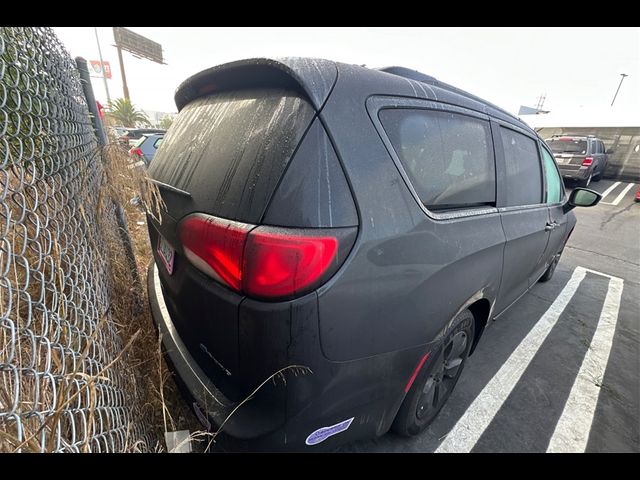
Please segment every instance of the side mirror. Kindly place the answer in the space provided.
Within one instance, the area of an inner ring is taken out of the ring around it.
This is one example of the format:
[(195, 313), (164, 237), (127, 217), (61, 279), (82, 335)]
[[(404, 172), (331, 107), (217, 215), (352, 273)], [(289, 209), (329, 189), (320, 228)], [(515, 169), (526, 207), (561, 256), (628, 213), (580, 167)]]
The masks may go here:
[(597, 205), (602, 198), (601, 194), (593, 190), (584, 188), (575, 188), (571, 193), (567, 202), (563, 208), (564, 212), (566, 213), (576, 207), (591, 207)]
[(615, 150), (611, 148), (608, 149), (604, 152), (607, 154), (611, 154), (615, 153)]

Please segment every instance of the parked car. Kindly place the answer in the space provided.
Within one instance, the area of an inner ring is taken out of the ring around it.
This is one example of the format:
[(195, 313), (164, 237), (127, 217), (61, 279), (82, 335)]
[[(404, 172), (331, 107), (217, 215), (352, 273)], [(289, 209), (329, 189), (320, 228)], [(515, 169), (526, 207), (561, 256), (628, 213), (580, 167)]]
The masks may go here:
[(608, 162), (608, 156), (614, 150), (606, 150), (603, 141), (593, 136), (564, 135), (555, 135), (546, 141), (553, 152), (562, 176), (566, 180), (576, 181), (580, 185), (586, 187), (593, 181), (599, 181), (606, 169)]
[(148, 167), (155, 155), (156, 151), (160, 146), (164, 137), (164, 133), (152, 133), (150, 134), (143, 134), (134, 145), (129, 152), (132, 157), (142, 159), (147, 167)]
[(486, 327), (537, 283), (551, 278), (576, 221), (572, 207), (596, 205), (601, 195), (578, 187), (567, 197), (551, 151), (530, 127), (512, 115), (487, 102), (426, 75), (399, 67), (376, 70), (324, 60), (292, 59), (281, 60), (255, 59), (220, 65), (190, 77), (175, 92), (178, 115), (148, 171), (166, 203), (162, 224), (149, 216), (148, 227), (155, 258), (148, 270), (148, 289), (153, 318), (161, 333), (165, 351), (201, 420), (247, 448), (273, 450), (329, 450), (345, 442), (382, 435), (391, 428), (402, 435), (415, 435), (428, 427), (443, 406)]
[(109, 127), (109, 131), (112, 137), (114, 137), (117, 139), (126, 134), (127, 129), (125, 128), (127, 127), (119, 126), (111, 126), (113, 127)]
[(640, 187), (636, 192), (634, 199), (635, 202), (640, 202)]
[(118, 139), (125, 145), (134, 146), (137, 141), (143, 134), (162, 133), (166, 133), (166, 130), (162, 129), (148, 128), (125, 128), (126, 132)]

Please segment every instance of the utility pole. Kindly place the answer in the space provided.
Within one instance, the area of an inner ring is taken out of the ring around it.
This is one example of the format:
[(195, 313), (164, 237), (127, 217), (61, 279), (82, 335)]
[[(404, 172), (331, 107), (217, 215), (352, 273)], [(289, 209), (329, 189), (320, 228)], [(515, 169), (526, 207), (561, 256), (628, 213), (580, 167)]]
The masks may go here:
[(100, 44), (97, 31), (97, 27), (94, 27), (94, 31), (96, 39), (99, 54), (99, 58), (101, 65), (103, 79), (106, 92), (107, 99), (107, 103), (110, 104), (111, 100), (109, 91), (107, 81), (104, 65)]
[(621, 86), (624, 79), (624, 78), (628, 76), (627, 74), (623, 73), (621, 73), (621, 79), (617, 89), (615, 93), (612, 101), (611, 106), (612, 107), (615, 101)]
[(124, 67), (122, 52), (120, 46), (116, 45), (118, 56), (119, 62), (122, 78), (123, 84), (124, 98), (128, 100), (130, 100), (129, 92), (127, 84), (125, 72)]

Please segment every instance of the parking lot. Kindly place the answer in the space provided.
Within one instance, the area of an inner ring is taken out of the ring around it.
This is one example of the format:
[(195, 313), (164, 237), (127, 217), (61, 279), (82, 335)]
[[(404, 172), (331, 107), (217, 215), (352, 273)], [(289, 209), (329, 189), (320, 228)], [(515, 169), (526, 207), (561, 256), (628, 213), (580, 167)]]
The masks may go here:
[(640, 452), (640, 227), (640, 203), (633, 203), (638, 184), (621, 181), (602, 180), (589, 186), (605, 195), (598, 207), (574, 209), (579, 222), (568, 243), (552, 280), (536, 286), (487, 330), (464, 370), (453, 394), (432, 425), (423, 434), (409, 439), (389, 434), (375, 440), (347, 445), (341, 451), (415, 452)]

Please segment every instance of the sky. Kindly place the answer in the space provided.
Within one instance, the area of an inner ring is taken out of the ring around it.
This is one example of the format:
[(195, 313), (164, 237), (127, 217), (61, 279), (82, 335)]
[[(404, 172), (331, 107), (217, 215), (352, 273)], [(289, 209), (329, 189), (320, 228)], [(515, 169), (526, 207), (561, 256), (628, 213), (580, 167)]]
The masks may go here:
[[(552, 112), (547, 117), (569, 122), (603, 119), (609, 122), (640, 126), (640, 28), (548, 27), (510, 28), (389, 27), (126, 27), (161, 44), (166, 66), (123, 53), (126, 75), (132, 102), (140, 109), (167, 112), (176, 112), (173, 96), (177, 86), (191, 75), (209, 67), (244, 58), (294, 56), (320, 57), (347, 63), (378, 67), (397, 65), (421, 71), (492, 102), (517, 115), (520, 104), (535, 107), (541, 94), (546, 96), (543, 108)], [(54, 27), (55, 32), (73, 57), (81, 56), (89, 60), (99, 60), (94, 27)], [(103, 58), (110, 63), (113, 75), (108, 84), (111, 98), (123, 97), (121, 75), (111, 27), (97, 27)], [(103, 79), (93, 78), (92, 82), (97, 100), (107, 103)], [(621, 73), (627, 73), (613, 107), (609, 106), (621, 79)], [(544, 115), (522, 117), (527, 120)]]

